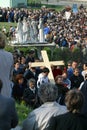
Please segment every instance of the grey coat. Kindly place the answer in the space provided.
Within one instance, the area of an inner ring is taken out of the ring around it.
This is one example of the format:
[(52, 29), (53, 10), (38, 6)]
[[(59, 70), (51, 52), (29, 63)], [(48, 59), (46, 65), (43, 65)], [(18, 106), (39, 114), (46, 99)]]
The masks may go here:
[(3, 87), (1, 91), (1, 94), (8, 97), (11, 97), (11, 92), (12, 88), (11, 90), (12, 85), (11, 87), (12, 83), (10, 79), (11, 79), (12, 68), (13, 64), (13, 55), (9, 52), (6, 51), (2, 49), (0, 49), (0, 79), (1, 79), (3, 83)]
[(28, 115), (27, 119), (26, 119), (23, 121), (22, 130), (44, 130), (46, 127), (47, 129), (48, 123), (51, 117), (62, 114), (67, 112), (67, 110), (65, 106), (62, 106), (60, 105), (56, 102), (49, 102), (45, 103), (38, 108), (34, 110)]
[(12, 128), (16, 127), (16, 126), (18, 123), (18, 117), (15, 107), (15, 102), (13, 98), (9, 98), (5, 97), (0, 94), (0, 130), (10, 130)]

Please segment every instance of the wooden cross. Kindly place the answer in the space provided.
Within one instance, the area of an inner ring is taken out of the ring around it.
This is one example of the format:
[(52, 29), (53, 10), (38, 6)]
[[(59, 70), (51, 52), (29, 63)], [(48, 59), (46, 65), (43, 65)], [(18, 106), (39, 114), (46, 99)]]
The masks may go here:
[(50, 81), (53, 83), (55, 83), (52, 71), (51, 66), (52, 65), (56, 66), (59, 65), (64, 65), (64, 62), (62, 61), (49, 61), (47, 54), (48, 53), (44, 50), (42, 51), (41, 52), (43, 60), (43, 62), (35, 62), (31, 63), (31, 67), (37, 67), (44, 66), (48, 68), (49, 70), (50, 71), (48, 76)]

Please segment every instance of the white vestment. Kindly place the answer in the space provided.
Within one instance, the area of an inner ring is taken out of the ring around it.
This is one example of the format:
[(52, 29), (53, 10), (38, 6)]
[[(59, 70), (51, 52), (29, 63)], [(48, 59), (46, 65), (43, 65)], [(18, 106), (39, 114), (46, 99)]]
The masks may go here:
[(22, 22), (19, 21), (17, 25), (17, 42), (19, 43), (23, 43), (23, 26)]
[(37, 22), (34, 20), (32, 20), (31, 24), (33, 32), (33, 36), (34, 42), (37, 42), (38, 40), (38, 33)]
[(27, 42), (28, 38), (28, 25), (26, 21), (24, 19), (23, 24), (23, 43)]
[(45, 41), (43, 28), (43, 24), (41, 19), (40, 19), (38, 27), (39, 29), (39, 42), (44, 42)]

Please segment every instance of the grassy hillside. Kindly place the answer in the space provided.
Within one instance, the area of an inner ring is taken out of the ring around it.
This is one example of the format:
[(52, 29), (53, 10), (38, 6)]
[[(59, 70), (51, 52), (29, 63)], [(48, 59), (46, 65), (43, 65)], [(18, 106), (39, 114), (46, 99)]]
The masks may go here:
[(3, 26), (6, 27), (6, 30), (9, 30), (10, 26), (14, 26), (14, 27), (18, 24), (14, 23), (2, 22), (0, 22), (0, 29), (1, 31)]

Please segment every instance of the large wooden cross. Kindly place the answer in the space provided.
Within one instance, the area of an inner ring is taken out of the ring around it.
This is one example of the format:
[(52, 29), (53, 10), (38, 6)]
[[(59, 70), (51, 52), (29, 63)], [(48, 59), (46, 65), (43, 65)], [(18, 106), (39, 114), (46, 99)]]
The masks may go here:
[(51, 66), (52, 65), (56, 66), (59, 65), (64, 65), (64, 62), (62, 61), (49, 61), (47, 54), (48, 53), (44, 50), (41, 51), (41, 52), (43, 60), (43, 62), (35, 62), (31, 63), (31, 67), (37, 67), (44, 66), (50, 69), (48, 70), (50, 71), (48, 76), (50, 81), (53, 83), (55, 83), (52, 71)]

